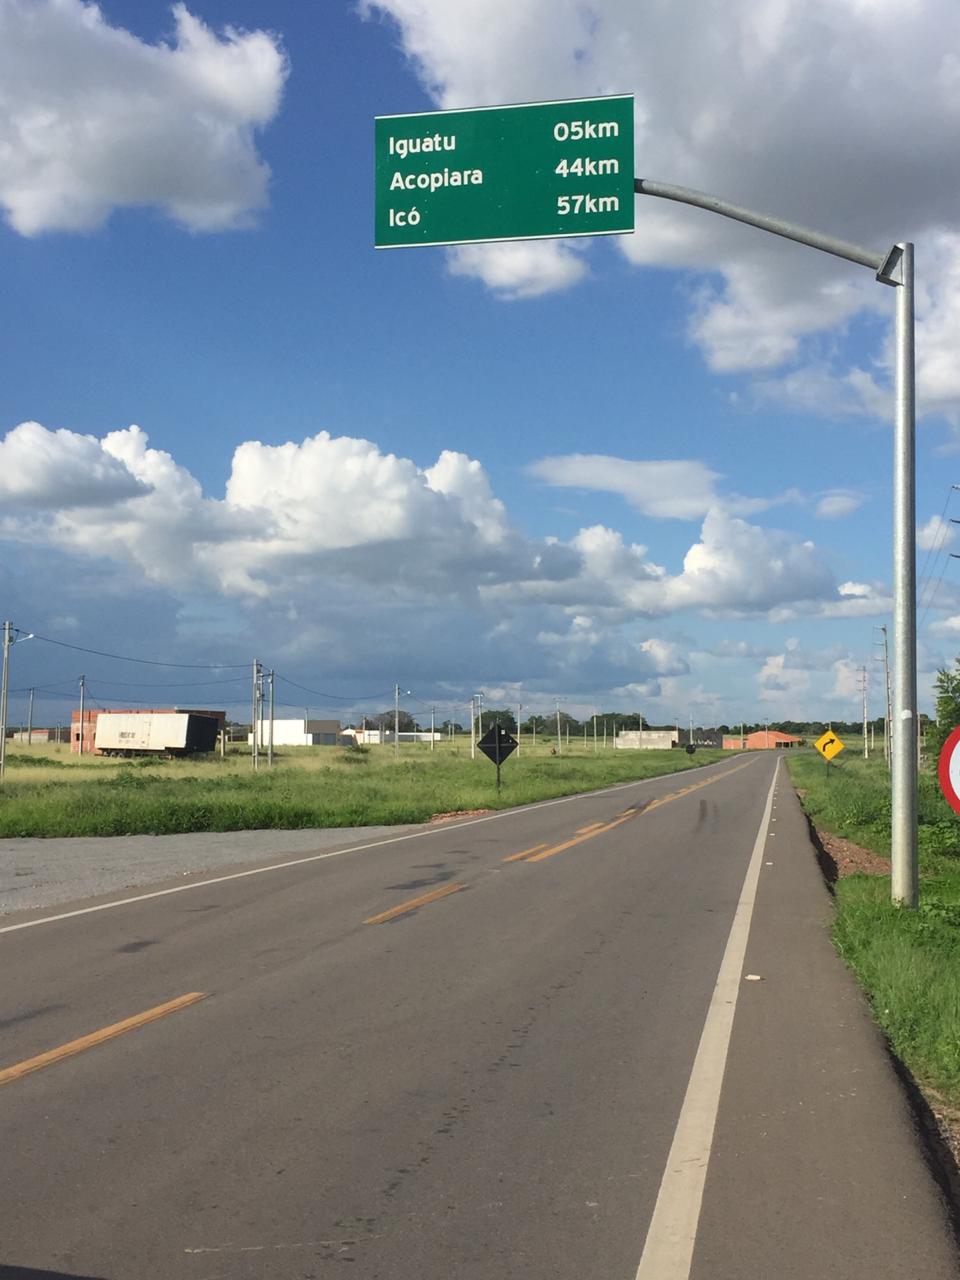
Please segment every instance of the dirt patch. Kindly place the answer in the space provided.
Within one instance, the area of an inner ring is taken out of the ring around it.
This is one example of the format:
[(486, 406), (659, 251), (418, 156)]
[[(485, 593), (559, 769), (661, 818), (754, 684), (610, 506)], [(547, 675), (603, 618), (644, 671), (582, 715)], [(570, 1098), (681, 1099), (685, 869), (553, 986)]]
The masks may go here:
[(956, 1164), (960, 1167), (960, 1110), (947, 1102), (935, 1091), (928, 1087), (923, 1087), (923, 1093), (927, 1103), (936, 1121), (941, 1137), (948, 1147)]
[(877, 855), (846, 839), (827, 834), (817, 829), (816, 834), (823, 854), (833, 866), (833, 874), (827, 877), (832, 881), (854, 874), (881, 875), (889, 876), (891, 872), (890, 860)]
[(433, 824), (450, 821), (458, 819), (485, 815), (494, 811), (488, 809), (471, 809), (473, 810), (454, 811), (432, 815), (429, 822)]

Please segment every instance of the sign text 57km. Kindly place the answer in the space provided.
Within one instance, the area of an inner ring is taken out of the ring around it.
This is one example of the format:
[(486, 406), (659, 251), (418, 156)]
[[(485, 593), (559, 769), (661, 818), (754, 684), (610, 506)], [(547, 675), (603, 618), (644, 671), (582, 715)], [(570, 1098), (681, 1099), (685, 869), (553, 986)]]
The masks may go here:
[(623, 233), (634, 230), (633, 96), (605, 97), (376, 118), (376, 248)]

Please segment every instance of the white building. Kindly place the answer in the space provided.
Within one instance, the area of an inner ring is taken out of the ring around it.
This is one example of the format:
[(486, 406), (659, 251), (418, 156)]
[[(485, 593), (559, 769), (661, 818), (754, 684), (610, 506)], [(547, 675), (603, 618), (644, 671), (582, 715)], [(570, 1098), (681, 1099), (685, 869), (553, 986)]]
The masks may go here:
[[(345, 741), (339, 720), (329, 719), (279, 719), (275, 718), (273, 722), (273, 746), (304, 746), (337, 745)], [(266, 718), (260, 722), (260, 746), (266, 748), (270, 738), (270, 720)], [(248, 743), (253, 744), (253, 732), (247, 734)]]
[[(368, 729), (348, 729), (343, 731), (344, 735), (354, 739), (358, 745), (380, 745), (391, 744), (395, 741), (393, 729), (377, 728)], [(432, 740), (438, 743), (444, 739), (444, 735), (439, 731), (400, 731), (399, 740), (401, 744), (406, 743), (423, 742), (428, 743)]]
[(621, 731), (616, 735), (615, 746), (622, 749), (669, 749), (678, 744), (678, 734), (676, 730), (655, 730), (645, 729), (641, 731)]

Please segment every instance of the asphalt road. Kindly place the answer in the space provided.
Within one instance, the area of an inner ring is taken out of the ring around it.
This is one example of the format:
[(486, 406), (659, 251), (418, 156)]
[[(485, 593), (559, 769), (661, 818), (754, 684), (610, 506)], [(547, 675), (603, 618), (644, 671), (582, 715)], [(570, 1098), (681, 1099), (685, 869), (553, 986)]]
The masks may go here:
[[(388, 1280), (491, 1280), (502, 1277), (672, 1279), (957, 1276), (950, 1218), (880, 1045), (825, 936), (826, 902), (785, 774), (773, 792), (774, 759), (736, 758), (695, 772), (301, 858), (285, 866), (141, 891), (121, 906), (108, 899), (4, 918), (0, 927), (0, 1277), (65, 1276), (113, 1280), (355, 1276)], [(115, 1024), (185, 996), (196, 997), (136, 1028)], [(41, 1055), (109, 1028), (55, 1062)]]

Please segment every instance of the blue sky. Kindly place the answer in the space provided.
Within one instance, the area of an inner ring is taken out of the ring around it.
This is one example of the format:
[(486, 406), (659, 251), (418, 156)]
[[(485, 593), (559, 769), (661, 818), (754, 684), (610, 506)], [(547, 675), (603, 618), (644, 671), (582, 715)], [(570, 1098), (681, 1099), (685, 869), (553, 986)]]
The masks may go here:
[[(889, 622), (890, 468), (887, 347), (895, 297), (860, 270), (666, 202), (639, 201), (634, 237), (471, 250), (373, 250), (373, 116), (446, 107), (624, 91), (638, 95), (638, 169), (882, 247), (907, 234), (917, 238), (921, 288), (918, 518), (937, 596), (921, 630), (921, 705), (929, 710), (930, 673), (956, 653), (960, 598), (938, 515), (957, 478), (954, 277), (960, 279), (960, 189), (948, 165), (960, 102), (938, 2), (910, 21), (895, 0), (871, 8), (817, 5), (786, 23), (775, 4), (734, 4), (721, 30), (660, 14), (645, 35), (638, 7), (616, 0), (590, 6), (501, 1), (284, 4), (263, 5), (195, 0), (186, 14), (143, 3), (0, 0), (0, 156), (3, 261), (0, 486), (4, 614), (25, 632), (158, 662), (234, 665), (258, 658), (330, 700), (315, 707), (349, 718), (399, 681), (426, 705), (461, 704), (475, 689), (534, 708), (643, 710), (653, 722), (692, 712), (700, 722), (856, 716), (856, 668), (869, 666), (873, 709), (880, 710), (875, 626)], [(199, 701), (241, 709), (242, 685), (159, 691), (147, 687), (176, 677), (38, 642), (14, 650), (13, 688), (45, 687), (44, 720), (72, 705), (72, 682), (83, 669), (104, 703)], [(928, 91), (873, 80), (872, 55), (903, 39)], [(697, 79), (712, 36), (732, 41), (729, 60)], [(890, 119), (906, 114), (902, 151), (890, 153)], [(870, 177), (886, 164), (893, 195)], [(908, 124), (925, 139), (907, 153)]]

